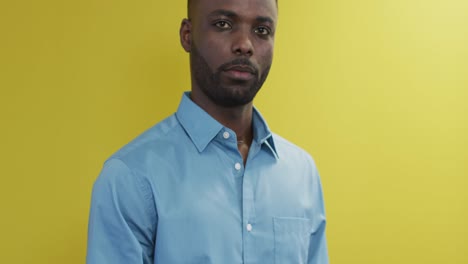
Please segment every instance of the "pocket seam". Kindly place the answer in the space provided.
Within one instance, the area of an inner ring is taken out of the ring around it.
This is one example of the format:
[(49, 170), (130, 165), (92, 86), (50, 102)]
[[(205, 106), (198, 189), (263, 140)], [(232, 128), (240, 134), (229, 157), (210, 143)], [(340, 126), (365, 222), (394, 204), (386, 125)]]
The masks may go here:
[[(273, 222), (274, 244), (274, 264), (283, 264), (279, 262), (279, 255), (278, 248), (280, 232), (281, 222), (284, 222), (292, 225), (294, 221), (298, 222), (299, 221), (303, 222), (301, 224), (305, 222), (307, 228), (296, 228), (299, 230), (305, 230), (308, 232), (299, 232), (299, 235), (303, 235), (303, 236), (307, 237), (305, 248), (306, 250), (305, 257), (304, 261), (306, 262), (308, 257), (308, 249), (310, 245), (310, 237), (313, 233), (313, 220), (308, 218), (292, 217), (273, 217)], [(287, 232), (286, 230), (281, 232)]]

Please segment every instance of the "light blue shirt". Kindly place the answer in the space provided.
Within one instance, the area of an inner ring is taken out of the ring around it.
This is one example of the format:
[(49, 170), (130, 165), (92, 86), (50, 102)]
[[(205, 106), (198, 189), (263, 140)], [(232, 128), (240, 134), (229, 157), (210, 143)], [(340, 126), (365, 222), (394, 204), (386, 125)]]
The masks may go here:
[(320, 180), (314, 161), (306, 152), (270, 131), (267, 125), (257, 110), (253, 112), (254, 137), (245, 167), (237, 146), (236, 135), (232, 130), (222, 125), (190, 100), (189, 93), (185, 93), (176, 113), (148, 130), (117, 152), (106, 161), (100, 175), (94, 184), (89, 223), (87, 257), (87, 264), (135, 264), (139, 263), (178, 264), (198, 263), (203, 264), (237, 264), (241, 263), (276, 264), (327, 264), (328, 260), (325, 232), (325, 218), (323, 198)]

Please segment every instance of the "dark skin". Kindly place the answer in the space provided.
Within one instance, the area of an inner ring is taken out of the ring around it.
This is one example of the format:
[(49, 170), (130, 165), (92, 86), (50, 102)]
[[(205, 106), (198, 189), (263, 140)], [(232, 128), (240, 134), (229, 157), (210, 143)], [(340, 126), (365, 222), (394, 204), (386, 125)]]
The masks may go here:
[(189, 18), (183, 20), (180, 30), (180, 38), (183, 49), (190, 53), (192, 90), (191, 95), (192, 100), (220, 123), (234, 131), (237, 137), (239, 151), (243, 158), (245, 165), (253, 136), (252, 121), (253, 99), (267, 77), (273, 59), (274, 36), (277, 20), (277, 6), (275, 0), (192, 0), (189, 9)]

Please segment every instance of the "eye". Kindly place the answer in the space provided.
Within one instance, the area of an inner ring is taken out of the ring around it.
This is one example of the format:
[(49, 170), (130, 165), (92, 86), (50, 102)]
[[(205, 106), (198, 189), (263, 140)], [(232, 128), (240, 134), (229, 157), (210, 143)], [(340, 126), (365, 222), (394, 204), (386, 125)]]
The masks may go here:
[(256, 31), (254, 32), (260, 35), (269, 35), (271, 34), (271, 30), (268, 28), (263, 26), (259, 26), (261, 27), (257, 27), (254, 31)]
[(229, 29), (231, 28), (231, 24), (230, 26), (229, 22), (222, 20), (216, 22), (213, 24), (217, 27), (221, 29)]

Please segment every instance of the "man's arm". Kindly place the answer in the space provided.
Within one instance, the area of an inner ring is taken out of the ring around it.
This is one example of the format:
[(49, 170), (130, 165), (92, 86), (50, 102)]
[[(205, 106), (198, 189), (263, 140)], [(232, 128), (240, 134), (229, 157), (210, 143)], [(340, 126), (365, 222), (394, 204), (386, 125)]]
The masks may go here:
[(315, 164), (312, 159), (313, 168), (314, 176), (313, 174), (314, 184), (314, 198), (317, 202), (318, 208), (316, 208), (317, 212), (317, 219), (319, 219), (320, 223), (316, 231), (311, 235), (308, 258), (308, 264), (328, 264), (329, 262), (328, 251), (325, 231), (326, 227), (326, 221), (324, 201), (322, 187), (319, 174), (315, 166)]
[(129, 264), (146, 264), (153, 263), (157, 221), (157, 217), (154, 199), (149, 183), (142, 178), (134, 174), (121, 160), (111, 159), (105, 163), (104, 167), (93, 188), (88, 230), (87, 264)]
[(325, 221), (320, 224), (320, 225), (318, 230), (312, 234), (310, 242), (309, 251), (309, 257), (308, 264), (328, 264), (329, 262), (327, 246), (325, 231), (326, 222)]

